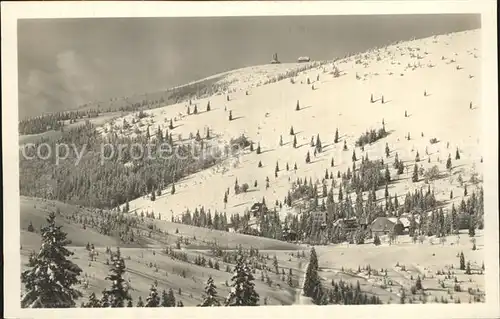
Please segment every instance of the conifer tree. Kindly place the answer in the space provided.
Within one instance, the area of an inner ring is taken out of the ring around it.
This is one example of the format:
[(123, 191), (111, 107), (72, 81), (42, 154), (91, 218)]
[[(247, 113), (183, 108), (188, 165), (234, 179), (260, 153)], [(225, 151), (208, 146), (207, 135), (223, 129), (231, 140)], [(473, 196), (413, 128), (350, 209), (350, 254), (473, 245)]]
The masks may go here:
[(172, 195), (175, 194), (176, 190), (175, 187), (175, 183), (172, 183), (171, 193)]
[(110, 270), (108, 275), (105, 279), (111, 281), (111, 288), (105, 290), (103, 294), (109, 302), (110, 307), (125, 307), (125, 301), (131, 299), (125, 280), (123, 276), (126, 270), (124, 259), (121, 257), (119, 248), (116, 253), (112, 254), (111, 259), (111, 265)]
[(460, 158), (460, 153), (458, 148), (457, 147), (456, 152), (455, 160), (459, 160)]
[(297, 164), (295, 162), (294, 167), (294, 171), (298, 170), (297, 169)]
[(389, 157), (390, 153), (389, 146), (388, 148), (388, 143), (386, 143), (385, 151), (387, 159)]
[(344, 141), (344, 143), (343, 150), (346, 151), (347, 151), (348, 148), (347, 147), (346, 141)]
[(217, 298), (217, 293), (213, 278), (210, 276), (207, 281), (207, 284), (205, 288), (205, 296), (200, 306), (203, 307), (209, 307), (220, 306), (220, 303)]
[(172, 130), (174, 129), (173, 122), (171, 118), (170, 120), (169, 129)]
[(418, 167), (415, 163), (414, 168), (414, 169), (412, 177), (412, 181), (414, 182), (418, 182)]
[(303, 286), (304, 295), (309, 297), (313, 297), (315, 292), (321, 284), (318, 274), (318, 261), (316, 253), (314, 247), (311, 250), (309, 263), (306, 270), (306, 274)]
[(144, 303), (141, 296), (139, 296), (137, 304), (137, 307), (144, 307)]
[(416, 155), (415, 162), (419, 162), (420, 160), (419, 152), (417, 150)]
[(196, 114), (194, 115), (198, 114), (197, 105), (194, 106), (193, 114)]
[(146, 300), (145, 308), (146, 307), (159, 307), (160, 305), (160, 297), (158, 294), (157, 289), (155, 285), (151, 285), (150, 289), (150, 293)]
[(322, 150), (322, 145), (319, 134), (317, 134), (316, 143), (316, 149), (320, 154)]
[(175, 307), (176, 305), (176, 301), (174, 293), (172, 289), (173, 288), (170, 288), (168, 294), (168, 300), (167, 307)]
[(353, 163), (354, 162), (357, 160), (355, 152), (355, 150), (353, 150), (352, 159)]
[(278, 162), (277, 160), (275, 168), (275, 172), (279, 172), (279, 167)]
[(156, 195), (154, 189), (153, 189), (151, 193), (151, 201), (155, 201), (156, 199)]
[(465, 270), (466, 265), (465, 262), (465, 258), (463, 252), (461, 252), (460, 255), (460, 270)]
[(286, 171), (289, 171), (289, 165), (287, 161), (286, 166)]
[(305, 163), (306, 161), (306, 163), (310, 163), (310, 155), (309, 150), (306, 155)]
[(296, 148), (297, 148), (297, 139), (295, 135), (294, 134), (293, 147)]
[(337, 128), (335, 133), (334, 142), (334, 143), (338, 143), (339, 141), (339, 137), (338, 128)]
[(294, 131), (293, 126), (291, 126), (290, 131), (290, 135), (295, 135)]
[(226, 300), (226, 306), (257, 306), (259, 301), (259, 296), (255, 289), (254, 278), (251, 270), (249, 266), (246, 262), (243, 256), (240, 254), (237, 258), (237, 262), (232, 280), (232, 287), (231, 291)]
[(297, 99), (296, 108), (295, 110), (298, 111), (300, 110), (299, 99), (298, 101)]
[(446, 164), (446, 168), (451, 171), (452, 167), (451, 156), (448, 156), (448, 158)]
[(387, 183), (391, 181), (391, 177), (388, 165), (386, 165), (385, 174), (385, 179), (386, 183)]
[(162, 290), (161, 299), (161, 307), (168, 307), (169, 302), (168, 298), (168, 294), (167, 294), (166, 290)]
[(232, 116), (232, 110), (230, 110), (229, 113), (229, 121), (232, 121), (233, 117)]
[(79, 298), (82, 294), (77, 290), (73, 286), (79, 283), (78, 277), (82, 271), (82, 269), (66, 258), (74, 254), (64, 247), (68, 245), (72, 242), (65, 237), (68, 235), (61, 230), (62, 226), (57, 226), (55, 222), (55, 213), (51, 212), (47, 218), (47, 225), (41, 228), (41, 247), (38, 253), (32, 257), (31, 268), (22, 272), (21, 277), (21, 281), (25, 288), (25, 292), (21, 299), (21, 308), (67, 308), (75, 306), (75, 299)]
[(259, 161), (258, 166), (260, 168), (263, 166), (261, 161)]
[(259, 141), (258, 146), (256, 152), (257, 154), (261, 154), (261, 150), (260, 143)]
[(206, 109), (207, 113), (208, 112), (211, 110), (210, 101), (208, 101)]
[(89, 297), (89, 299), (87, 303), (83, 305), (83, 307), (88, 308), (98, 308), (102, 307), (101, 304), (100, 300), (96, 298), (96, 296), (94, 292), (92, 292)]
[(282, 135), (280, 135), (280, 139), (279, 144), (281, 146), (283, 146), (283, 142)]
[(373, 94), (371, 94), (370, 99), (370, 103), (374, 103)]
[(334, 158), (332, 157), (330, 165), (332, 167), (334, 167)]

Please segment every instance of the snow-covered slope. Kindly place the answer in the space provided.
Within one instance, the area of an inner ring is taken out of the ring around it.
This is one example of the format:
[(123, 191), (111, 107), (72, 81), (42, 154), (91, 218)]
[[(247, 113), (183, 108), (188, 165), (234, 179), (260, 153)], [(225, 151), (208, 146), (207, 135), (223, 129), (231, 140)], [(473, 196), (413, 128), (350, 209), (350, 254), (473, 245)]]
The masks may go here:
[[(455, 175), (432, 182), (437, 199), (449, 199), (449, 192), (462, 193), (457, 178), (459, 172), (467, 182), (472, 169), (481, 172), (481, 135), (480, 63), (481, 59), (479, 30), (474, 30), (399, 43), (325, 64), (299, 73), (292, 84), (289, 78), (264, 85), (270, 74), (282, 74), (293, 67), (285, 64), (253, 67), (230, 72), (221, 81), (231, 82), (230, 101), (224, 94), (194, 101), (200, 113), (196, 115), (187, 115), (187, 102), (147, 111), (151, 116), (141, 120), (143, 124), (151, 124), (152, 134), (158, 125), (167, 130), (170, 119), (175, 119), (174, 140), (180, 135), (184, 138), (199, 131), (202, 137), (208, 127), (218, 144), (243, 134), (261, 146), (263, 152), (259, 155), (254, 152), (229, 161), (222, 167), (211, 168), (196, 174), (176, 184), (176, 193), (171, 195), (168, 187), (153, 203), (149, 198), (139, 198), (130, 202), (130, 210), (154, 210), (169, 218), (171, 212), (176, 215), (199, 206), (214, 210), (239, 213), (264, 197), (269, 204), (283, 199), (298, 176), (322, 180), (326, 169), (336, 174), (352, 166), (352, 153), (356, 139), (367, 130), (381, 128), (383, 120), (390, 135), (366, 147), (364, 152), (355, 147), (358, 159), (367, 154), (370, 159), (382, 158), (392, 164), (396, 153), (411, 168), (401, 176), (398, 182), (389, 186), (390, 193), (401, 195), (424, 184), (411, 182), (412, 170), (417, 150), (421, 160), (418, 164), (426, 168), (437, 165), (444, 174), (447, 157), (451, 154)], [(324, 151), (314, 158), (310, 140), (319, 134)], [(236, 178), (240, 184), (247, 183), (251, 186), (248, 193), (234, 195), (233, 188)], [(145, 132), (147, 125), (135, 126), (122, 133), (133, 135), (136, 128)], [(291, 125), (296, 133), (298, 148), (293, 148), (293, 136), (289, 135)], [(228, 187), (231, 191), (226, 209), (223, 202), (224, 192)], [(305, 164), (306, 151), (311, 151), (312, 163)], [(338, 127), (341, 142), (335, 144), (333, 140)], [(391, 151), (390, 158), (385, 158), (386, 141)], [(280, 169), (277, 179), (273, 174), (277, 162)], [(461, 159), (455, 161), (455, 150), (460, 149)], [(114, 122), (118, 130), (124, 120), (120, 119)], [(339, 68), (340, 76), (334, 78), (333, 69)], [(211, 105), (211, 112), (204, 112), (209, 100)], [(440, 141), (434, 145), (428, 141), (435, 137)], [(134, 115), (126, 115), (125, 119), (130, 123)], [(270, 187), (266, 190), (266, 177), (270, 178)], [(336, 165), (331, 169), (330, 162), (333, 157)], [(349, 151), (342, 151), (344, 140)], [(302, 110), (295, 111), (297, 100)], [(377, 102), (370, 103), (371, 93)], [(397, 175), (390, 165), (392, 177)], [(233, 117), (232, 121), (228, 120), (230, 110)], [(296, 172), (292, 169), (296, 162), (298, 168)], [(383, 189), (376, 197), (383, 197)], [(281, 135), (284, 145), (279, 145)], [(258, 169), (259, 160), (264, 165)], [(379, 101), (383, 95), (385, 104)], [(287, 162), (290, 170), (285, 169)]]

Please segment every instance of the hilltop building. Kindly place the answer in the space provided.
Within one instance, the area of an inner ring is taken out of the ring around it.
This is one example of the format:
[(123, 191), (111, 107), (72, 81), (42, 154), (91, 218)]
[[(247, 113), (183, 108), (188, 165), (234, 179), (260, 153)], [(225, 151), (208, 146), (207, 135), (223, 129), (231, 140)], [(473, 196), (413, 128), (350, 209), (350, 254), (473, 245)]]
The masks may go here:
[(271, 61), (271, 64), (278, 64), (282, 63), (278, 60), (278, 56), (277, 53), (274, 53)]
[(298, 63), (303, 63), (310, 62), (310, 57), (305, 56), (303, 57), (299, 57), (297, 60)]

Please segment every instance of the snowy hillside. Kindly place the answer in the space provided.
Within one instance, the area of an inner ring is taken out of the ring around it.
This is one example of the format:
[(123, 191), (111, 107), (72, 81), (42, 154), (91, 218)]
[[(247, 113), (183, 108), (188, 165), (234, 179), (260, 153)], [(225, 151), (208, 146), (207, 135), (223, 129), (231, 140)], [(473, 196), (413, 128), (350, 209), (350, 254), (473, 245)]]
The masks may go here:
[[(480, 89), (480, 33), (475, 30), (398, 43), (325, 64), (300, 73), (295, 77), (263, 85), (269, 74), (285, 73), (292, 67), (286, 64), (251, 67), (231, 72), (222, 80), (232, 84), (231, 93), (193, 101), (188, 115), (188, 102), (147, 111), (147, 116), (125, 130), (121, 128), (124, 119), (131, 124), (137, 114), (130, 114), (114, 121), (114, 133), (126, 135), (143, 134), (149, 125), (153, 134), (158, 126), (167, 131), (171, 119), (175, 128), (170, 131), (176, 141), (179, 137), (184, 140), (198, 131), (203, 138), (207, 129), (220, 145), (243, 134), (262, 148), (261, 155), (246, 149), (242, 156), (228, 160), (225, 166), (207, 169), (176, 184), (176, 193), (171, 196), (169, 187), (153, 202), (147, 196), (130, 201), (130, 210), (145, 210), (165, 213), (166, 218), (200, 206), (213, 210), (240, 213), (264, 197), (267, 203), (281, 202), (297, 177), (322, 180), (327, 170), (336, 176), (352, 166), (352, 154), (354, 149), (358, 158), (367, 156), (371, 159), (383, 158), (388, 163), (392, 164), (396, 155), (408, 165), (406, 171), (398, 177), (390, 164), (391, 176), (399, 181), (389, 186), (391, 194), (404, 195), (407, 191), (425, 186), (424, 182), (412, 183), (411, 176), (417, 151), (424, 169), (437, 165), (441, 173), (446, 173), (446, 160), (450, 154), (455, 168), (454, 175), (432, 182), (437, 199), (449, 199), (450, 189), (461, 195), (461, 188), (457, 180), (459, 173), (467, 182), (473, 170), (481, 174), (480, 116), (481, 112)], [(355, 141), (368, 130), (381, 128), (384, 123), (389, 135), (364, 148), (355, 147)], [(310, 146), (311, 138), (316, 139), (319, 134), (324, 149), (314, 157), (314, 148)], [(236, 178), (239, 184), (248, 183), (249, 192), (234, 195), (233, 189)], [(224, 191), (231, 190), (226, 209), (223, 202)], [(108, 135), (112, 126), (108, 123), (100, 131)], [(292, 125), (297, 141), (297, 148), (293, 147)], [(339, 131), (339, 142), (334, 144), (335, 129)], [(307, 151), (311, 154), (311, 163), (305, 164)], [(390, 157), (385, 156), (386, 142), (390, 150)], [(376, 198), (384, 198), (382, 188)], [(455, 161), (457, 147), (461, 158)], [(270, 187), (266, 189), (266, 176), (270, 181)], [(199, 114), (191, 114), (195, 105)], [(210, 102), (211, 110), (206, 113), (206, 106)], [(280, 168), (275, 178), (276, 162)], [(429, 143), (432, 138), (438, 139), (437, 143)], [(335, 68), (340, 71), (337, 77), (334, 73)], [(298, 101), (301, 110), (295, 110)], [(345, 142), (348, 151), (342, 150)], [(280, 135), (284, 143), (280, 147)], [(259, 160), (264, 167), (258, 168)], [(292, 170), (296, 162), (297, 171)], [(369, 102), (372, 94), (374, 103)], [(233, 119), (229, 120), (230, 111)]]

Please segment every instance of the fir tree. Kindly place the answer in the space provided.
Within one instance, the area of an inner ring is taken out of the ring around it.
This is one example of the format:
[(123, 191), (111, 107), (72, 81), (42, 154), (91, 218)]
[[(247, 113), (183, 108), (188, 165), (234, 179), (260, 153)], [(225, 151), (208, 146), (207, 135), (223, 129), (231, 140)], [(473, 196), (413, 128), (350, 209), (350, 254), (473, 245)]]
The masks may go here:
[(217, 293), (216, 288), (217, 288), (214, 283), (214, 281), (211, 276), (207, 279), (207, 284), (205, 288), (205, 296), (201, 305), (199, 306), (204, 307), (209, 307), (220, 306), (220, 303), (217, 298)]
[(144, 303), (141, 296), (139, 296), (137, 304), (137, 307), (144, 307)]
[(89, 297), (89, 299), (87, 303), (83, 305), (83, 307), (88, 308), (98, 308), (102, 307), (100, 300), (96, 298), (96, 297), (95, 293), (92, 292)]
[(294, 167), (294, 171), (298, 170), (297, 169), (297, 164), (295, 162)]
[(232, 121), (233, 117), (232, 116), (232, 110), (230, 110), (229, 113), (229, 121)]
[(293, 147), (296, 148), (297, 148), (297, 139), (295, 135), (294, 134)]
[(388, 165), (386, 165), (385, 174), (385, 179), (386, 183), (390, 182), (391, 180), (391, 178), (389, 169)]
[(370, 99), (370, 103), (374, 103), (373, 94), (371, 94)]
[(463, 252), (461, 252), (460, 255), (460, 270), (465, 270), (465, 258)]
[(297, 100), (296, 106), (295, 110), (298, 111), (300, 110), (300, 107), (299, 100)]
[(279, 145), (282, 146), (283, 146), (283, 142), (282, 135), (280, 135)]
[(80, 282), (78, 277), (82, 271), (81, 268), (66, 258), (74, 254), (64, 247), (68, 245), (72, 242), (66, 238), (67, 234), (60, 230), (62, 226), (57, 226), (55, 222), (55, 213), (51, 212), (47, 219), (47, 225), (41, 228), (41, 247), (37, 255), (33, 256), (32, 263), (32, 268), (22, 272), (21, 277), (21, 281), (25, 288), (25, 292), (21, 299), (21, 307), (26, 308), (67, 308), (75, 306), (75, 300), (82, 295), (79, 291), (72, 287)]
[(263, 167), (262, 163), (263, 162), (259, 161), (258, 166), (259, 168)]
[(419, 162), (420, 160), (419, 152), (417, 151), (416, 153), (415, 162)]
[(237, 256), (237, 262), (232, 280), (232, 287), (231, 291), (226, 300), (226, 306), (257, 306), (259, 301), (259, 296), (255, 289), (254, 278), (251, 270), (247, 263), (242, 255)]
[(152, 285), (150, 289), (150, 293), (146, 300), (145, 308), (146, 307), (159, 307), (160, 305), (160, 298), (158, 294), (157, 289), (155, 285)]
[(414, 169), (412, 177), (412, 181), (414, 182), (418, 182), (418, 167), (415, 163), (414, 168)]
[(171, 287), (169, 290), (167, 300), (168, 298), (167, 307), (175, 307), (176, 305), (176, 301), (174, 293)]
[(456, 152), (455, 160), (459, 160), (460, 158), (460, 153), (458, 148), (457, 147)]
[(306, 163), (310, 163), (310, 155), (309, 150), (306, 155), (305, 163), (306, 161)]
[(468, 261), (466, 267), (465, 274), (470, 275), (471, 275), (470, 261)]
[(309, 264), (307, 265), (305, 280), (303, 286), (304, 295), (309, 297), (313, 297), (315, 292), (321, 284), (318, 274), (318, 261), (316, 253), (314, 248), (311, 249)]
[[(174, 127), (172, 119), (170, 119), (169, 129), (172, 130), (174, 129)], [(196, 108), (195, 109), (196, 111)]]
[(446, 163), (446, 168), (451, 171), (452, 167), (451, 156), (449, 156)]
[(168, 298), (168, 294), (167, 294), (166, 290), (164, 290), (162, 291), (161, 300), (161, 307), (168, 307), (169, 302)]
[(347, 151), (348, 148), (347, 147), (346, 141), (344, 141), (344, 143), (343, 150), (346, 151)]
[(423, 289), (421, 280), (420, 276), (418, 276), (415, 284), (415, 288), (418, 290), (422, 290)]
[(332, 167), (334, 167), (334, 158), (332, 157), (330, 165)]
[(338, 128), (337, 128), (335, 133), (334, 142), (334, 143), (338, 143), (339, 141), (339, 137)]
[(176, 190), (175, 187), (175, 183), (172, 183), (171, 193), (172, 195), (175, 194)]
[(290, 135), (295, 135), (294, 131), (293, 126), (291, 126), (290, 131)]
[(211, 110), (210, 101), (208, 101), (206, 109), (207, 113), (208, 112)]
[(386, 155), (387, 159), (388, 158), (390, 154), (390, 150), (388, 146), (388, 143), (386, 143), (385, 151)]
[(194, 106), (193, 114), (198, 114), (197, 105)]
[(258, 146), (256, 152), (257, 154), (261, 154), (261, 150), (260, 143), (259, 141)]
[(317, 134), (316, 143), (316, 149), (320, 154), (322, 150), (322, 145), (319, 134)]
[(105, 279), (111, 281), (111, 288), (105, 290), (102, 294), (106, 296), (109, 303), (110, 307), (125, 307), (125, 300), (130, 300), (131, 298), (128, 292), (128, 288), (126, 286), (126, 282), (123, 276), (126, 270), (124, 259), (121, 256), (118, 248), (116, 253), (112, 254), (111, 259), (111, 267), (108, 275)]
[(355, 150), (353, 150), (352, 159), (353, 162), (356, 162), (357, 158), (356, 157)]
[(151, 193), (151, 201), (155, 201), (156, 199), (156, 195), (154, 189), (153, 189)]

